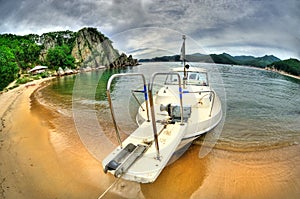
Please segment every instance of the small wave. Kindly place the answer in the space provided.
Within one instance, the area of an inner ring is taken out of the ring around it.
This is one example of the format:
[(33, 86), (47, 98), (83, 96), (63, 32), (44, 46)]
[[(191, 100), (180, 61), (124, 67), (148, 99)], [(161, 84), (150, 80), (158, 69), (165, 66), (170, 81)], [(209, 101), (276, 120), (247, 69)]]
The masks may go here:
[(84, 100), (80, 100), (81, 105), (82, 104), (89, 105), (94, 105), (98, 103), (99, 103), (99, 102), (95, 100), (86, 99)]
[(267, 142), (269, 143), (264, 142), (252, 141), (242, 142), (238, 142), (231, 140), (218, 140), (218, 141), (214, 146), (212, 141), (210, 144), (210, 142), (206, 140), (204, 146), (203, 138), (201, 138), (194, 141), (194, 144), (203, 146), (204, 147), (210, 147), (215, 149), (220, 150), (235, 152), (247, 152), (264, 151), (282, 148), (292, 146), (299, 145), (299, 141), (281, 141)]

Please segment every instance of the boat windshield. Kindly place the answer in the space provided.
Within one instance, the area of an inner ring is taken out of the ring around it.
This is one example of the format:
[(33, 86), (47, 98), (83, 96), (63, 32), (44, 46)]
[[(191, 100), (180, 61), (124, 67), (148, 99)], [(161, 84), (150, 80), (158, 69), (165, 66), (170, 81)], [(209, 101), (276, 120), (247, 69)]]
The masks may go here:
[[(205, 72), (194, 72), (188, 71), (187, 74), (187, 84), (190, 85), (208, 86), (208, 80), (207, 73)], [(178, 84), (178, 76), (176, 75), (171, 74), (167, 76), (165, 84)], [(178, 72), (180, 76), (183, 82), (184, 72)]]

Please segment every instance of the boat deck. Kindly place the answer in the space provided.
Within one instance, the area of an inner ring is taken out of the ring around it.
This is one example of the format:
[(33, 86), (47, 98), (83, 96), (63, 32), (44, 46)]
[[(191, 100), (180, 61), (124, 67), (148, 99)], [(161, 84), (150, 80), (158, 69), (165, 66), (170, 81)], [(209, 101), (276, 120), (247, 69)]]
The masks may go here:
[[(157, 152), (155, 146), (154, 141), (150, 141), (144, 142), (144, 140), (139, 138), (144, 137), (149, 139), (148, 135), (145, 136), (144, 132), (148, 131), (152, 132), (152, 126), (150, 122), (145, 122), (140, 126), (143, 126), (132, 133), (133, 136), (128, 137), (127, 139), (123, 141), (123, 147), (131, 144), (145, 146), (147, 149), (134, 161), (126, 171), (115, 173), (118, 169), (107, 171), (118, 177), (123, 176), (121, 177), (125, 179), (142, 183), (147, 183), (154, 182), (168, 162), (171, 157), (175, 151), (181, 140), (184, 135), (187, 125), (178, 123), (167, 125), (165, 129), (159, 123), (158, 125), (163, 129), (159, 136), (159, 144), (160, 150), (159, 157), (157, 157)], [(104, 168), (122, 152), (122, 149), (119, 145), (111, 154), (104, 159), (102, 163)], [(131, 158), (128, 156), (121, 164)], [(137, 156), (133, 154), (132, 156)]]

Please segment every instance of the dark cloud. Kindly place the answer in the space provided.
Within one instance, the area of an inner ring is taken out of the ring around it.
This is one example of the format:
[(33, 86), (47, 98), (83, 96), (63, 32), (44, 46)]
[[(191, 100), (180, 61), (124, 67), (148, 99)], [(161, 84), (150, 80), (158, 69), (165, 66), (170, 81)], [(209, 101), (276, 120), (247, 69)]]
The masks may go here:
[[(260, 0), (181, 0), (174, 1), (154, 0), (115, 0), (111, 1), (101, 0), (44, 0), (40, 1), (34, 0), (0, 0), (0, 33), (6, 32), (20, 34), (36, 33), (40, 34), (44, 32), (69, 29), (75, 31), (85, 26), (93, 26), (98, 28), (109, 36), (122, 33), (132, 29), (149, 27), (166, 28), (186, 34), (193, 38), (204, 48), (208, 51), (217, 53), (226, 51), (230, 53), (250, 53), (257, 55), (275, 53), (279, 56), (283, 57), (294, 56), (300, 57), (299, 47), (300, 43), (300, 11), (300, 1), (296, 0), (289, 0), (285, 1), (277, 0), (268, 1)], [(169, 42), (165, 32), (157, 30), (157, 33), (151, 35), (151, 37), (144, 36), (144, 40), (150, 40), (154, 37), (161, 42), (166, 42), (165, 45), (173, 46)], [(137, 42), (132, 42), (133, 46), (123, 43), (124, 50), (139, 48)], [(143, 35), (142, 31), (128, 31), (132, 34), (139, 34)], [(157, 34), (163, 38), (157, 39)], [(149, 49), (145, 45), (144, 49)]]

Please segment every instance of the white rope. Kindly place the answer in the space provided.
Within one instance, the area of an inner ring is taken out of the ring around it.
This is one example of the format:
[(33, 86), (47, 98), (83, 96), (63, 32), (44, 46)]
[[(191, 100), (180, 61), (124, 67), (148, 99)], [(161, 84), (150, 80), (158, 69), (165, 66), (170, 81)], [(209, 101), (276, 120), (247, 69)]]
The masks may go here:
[(102, 199), (108, 192), (120, 179), (121, 178), (118, 178), (114, 181), (116, 182), (114, 182), (102, 193), (103, 194), (99, 196), (98, 199)]

